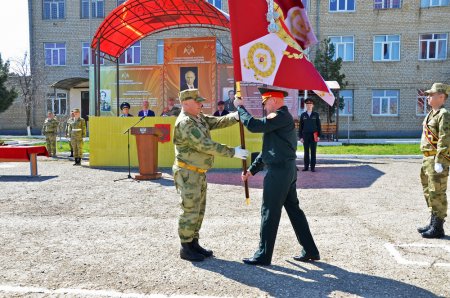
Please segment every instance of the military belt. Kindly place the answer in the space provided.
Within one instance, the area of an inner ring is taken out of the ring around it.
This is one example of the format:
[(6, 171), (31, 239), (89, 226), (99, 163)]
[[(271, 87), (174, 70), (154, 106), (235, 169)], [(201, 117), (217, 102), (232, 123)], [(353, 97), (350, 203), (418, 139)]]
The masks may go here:
[(426, 151), (422, 153), (424, 154), (423, 155), (427, 157), (436, 155), (437, 153), (437, 151)]
[(205, 173), (208, 171), (204, 169), (203, 169), (190, 165), (187, 164), (181, 161), (175, 161), (176, 165), (182, 168), (193, 171), (200, 173)]

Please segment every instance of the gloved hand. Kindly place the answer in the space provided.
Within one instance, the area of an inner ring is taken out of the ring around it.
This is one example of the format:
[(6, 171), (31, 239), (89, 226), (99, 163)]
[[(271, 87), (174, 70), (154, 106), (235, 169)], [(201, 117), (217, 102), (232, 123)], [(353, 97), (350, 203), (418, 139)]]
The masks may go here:
[(245, 149), (243, 149), (239, 146), (238, 146), (234, 148), (235, 152), (234, 156), (233, 157), (241, 159), (247, 159), (247, 158), (249, 155), (249, 151)]
[(229, 114), (232, 115), (238, 122), (239, 120), (239, 113), (236, 111)]
[(242, 106), (243, 106), (243, 100), (240, 98), (236, 96), (235, 97), (234, 102), (233, 102), (235, 107)]
[(438, 163), (435, 163), (434, 168), (434, 169), (436, 172), (437, 173), (441, 173), (443, 172), (443, 168), (442, 164)]

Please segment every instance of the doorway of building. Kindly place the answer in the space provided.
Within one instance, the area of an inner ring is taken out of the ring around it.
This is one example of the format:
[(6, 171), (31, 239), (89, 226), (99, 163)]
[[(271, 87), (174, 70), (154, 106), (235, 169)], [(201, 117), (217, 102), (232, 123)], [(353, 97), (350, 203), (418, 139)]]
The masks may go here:
[(89, 120), (89, 91), (81, 91), (81, 117), (87, 121)]

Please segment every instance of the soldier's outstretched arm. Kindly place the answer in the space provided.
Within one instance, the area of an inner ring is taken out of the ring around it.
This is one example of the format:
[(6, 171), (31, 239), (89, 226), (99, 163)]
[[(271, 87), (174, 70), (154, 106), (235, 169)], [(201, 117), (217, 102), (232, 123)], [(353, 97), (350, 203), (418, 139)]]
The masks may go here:
[(238, 109), (241, 121), (247, 128), (250, 132), (257, 133), (261, 133), (270, 132), (275, 130), (286, 125), (282, 117), (277, 117), (276, 113), (272, 113), (266, 117), (258, 119), (254, 117), (241, 105)]
[(238, 123), (232, 113), (219, 117), (207, 115), (204, 115), (205, 120), (208, 124), (210, 130), (223, 128), (228, 127), (234, 125)]

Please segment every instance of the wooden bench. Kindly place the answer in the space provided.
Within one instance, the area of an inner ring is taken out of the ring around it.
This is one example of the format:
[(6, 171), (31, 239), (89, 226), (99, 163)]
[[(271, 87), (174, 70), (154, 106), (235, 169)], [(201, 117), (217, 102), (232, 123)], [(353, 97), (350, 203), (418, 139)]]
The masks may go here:
[(322, 135), (326, 136), (327, 140), (330, 141), (334, 140), (336, 136), (337, 131), (337, 127), (336, 123), (322, 123), (321, 125), (321, 129)]
[(37, 156), (49, 156), (47, 150), (45, 146), (0, 146), (0, 162), (30, 162), (30, 172), (31, 176), (38, 176), (37, 161)]

